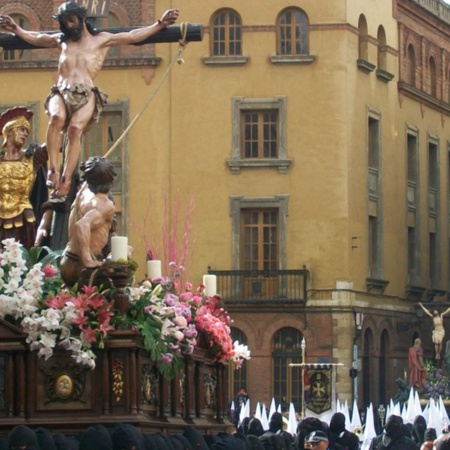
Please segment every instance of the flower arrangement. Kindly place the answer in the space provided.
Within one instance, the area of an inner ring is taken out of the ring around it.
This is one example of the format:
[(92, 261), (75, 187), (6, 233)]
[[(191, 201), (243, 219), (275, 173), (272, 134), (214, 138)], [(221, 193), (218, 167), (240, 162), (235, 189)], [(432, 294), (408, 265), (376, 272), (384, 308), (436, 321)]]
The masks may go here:
[(94, 287), (83, 286), (81, 292), (62, 290), (57, 270), (50, 264), (45, 265), (45, 258), (39, 263), (35, 263), (28, 271), (26, 263), (30, 264), (34, 252), (27, 252), (14, 238), (1, 241), (4, 247), (0, 254), (0, 317), (21, 328), (27, 333), (27, 342), (32, 350), (38, 351), (38, 356), (49, 359), (58, 345), (68, 350), (76, 361), (91, 368), (95, 368), (95, 355), (92, 349), (93, 344), (101, 348), (108, 333), (114, 329), (110, 324), (113, 315), (111, 302)]
[(422, 394), (424, 398), (428, 399), (432, 398), (436, 400), (440, 397), (444, 400), (450, 399), (450, 381), (448, 377), (444, 373), (442, 369), (436, 367), (436, 363), (432, 360), (426, 360), (425, 364), (425, 368), (427, 376), (426, 380), (424, 383), (424, 389)]
[(79, 290), (75, 287), (71, 290), (63, 289), (56, 269), (44, 258), (38, 263), (32, 263), (38, 256), (38, 250), (27, 252), (15, 239), (5, 239), (0, 254), (0, 317), (21, 328), (27, 333), (27, 342), (32, 350), (37, 351), (39, 356), (49, 360), (57, 346), (69, 351), (76, 362), (93, 369), (95, 365), (95, 348), (104, 348), (104, 342), (115, 328), (134, 329), (141, 334), (144, 346), (164, 377), (170, 379), (180, 370), (184, 357), (193, 353), (200, 333), (206, 337), (209, 353), (215, 362), (229, 363), (236, 368), (240, 368), (244, 360), (251, 358), (247, 346), (231, 341), (230, 332), (231, 319), (220, 305), (220, 297), (206, 297), (202, 284), (194, 293), (192, 284), (186, 283), (181, 287), (183, 267), (171, 262), (169, 276), (144, 281), (138, 286), (128, 288), (129, 308), (125, 315), (114, 309), (113, 292), (108, 290), (100, 291), (94, 286), (84, 286)]
[(145, 280), (140, 286), (129, 288), (130, 306), (127, 321), (140, 332), (144, 340), (144, 346), (151, 355), (151, 359), (158, 362), (159, 370), (166, 378), (171, 379), (180, 368), (183, 361), (183, 356), (192, 354), (198, 342), (198, 335), (200, 331), (206, 336), (209, 347), (209, 354), (215, 362), (230, 363), (236, 368), (241, 368), (244, 359), (250, 359), (250, 352), (247, 347), (236, 342), (232, 343), (230, 335), (230, 317), (219, 304), (219, 297), (208, 297), (204, 295), (204, 286), (200, 285), (194, 293), (192, 283), (185, 283), (183, 292), (180, 285), (184, 268), (171, 262), (169, 276), (151, 280)]

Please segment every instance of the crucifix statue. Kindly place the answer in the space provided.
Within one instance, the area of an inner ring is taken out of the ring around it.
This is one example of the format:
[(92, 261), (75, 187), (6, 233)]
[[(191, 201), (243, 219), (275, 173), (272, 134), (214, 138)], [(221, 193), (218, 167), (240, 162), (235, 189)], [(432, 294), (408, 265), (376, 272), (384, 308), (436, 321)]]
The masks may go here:
[[(45, 104), (49, 120), (47, 132), (47, 147), (49, 158), (47, 181), (48, 187), (52, 188), (56, 197), (65, 198), (69, 192), (73, 173), (76, 167), (81, 151), (81, 138), (84, 131), (98, 119), (104, 106), (107, 102), (107, 95), (94, 86), (94, 80), (101, 69), (109, 48), (123, 45), (148, 43), (150, 38), (171, 27), (178, 20), (179, 12), (176, 8), (165, 12), (160, 19), (151, 25), (120, 30), (110, 31), (95, 30), (90, 24), (86, 8), (73, 1), (69, 1), (62, 4), (52, 17), (59, 22), (60, 32), (29, 31), (22, 28), (9, 16), (0, 14), (0, 30), (11, 35), (2, 37), (0, 44), (4, 49), (21, 48), (59, 48), (58, 81), (52, 88)], [(63, 133), (67, 134), (67, 144), (62, 175), (59, 174), (58, 155), (63, 143)], [(189, 29), (185, 39), (189, 40)], [(176, 33), (171, 32), (171, 39)]]

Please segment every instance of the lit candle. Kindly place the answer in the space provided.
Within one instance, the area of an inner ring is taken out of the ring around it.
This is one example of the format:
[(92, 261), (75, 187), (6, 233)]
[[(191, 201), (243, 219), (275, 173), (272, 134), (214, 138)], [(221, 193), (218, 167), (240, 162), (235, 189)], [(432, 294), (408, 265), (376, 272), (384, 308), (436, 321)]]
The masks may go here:
[(150, 279), (160, 278), (161, 276), (161, 261), (159, 260), (148, 260), (147, 263), (147, 277)]
[(128, 258), (128, 238), (121, 236), (112, 236), (111, 239), (111, 257), (112, 261), (117, 261), (122, 259), (126, 261)]
[(208, 296), (215, 296), (217, 292), (217, 279), (216, 275), (212, 275), (208, 274), (203, 276), (203, 284), (205, 287), (205, 295)]

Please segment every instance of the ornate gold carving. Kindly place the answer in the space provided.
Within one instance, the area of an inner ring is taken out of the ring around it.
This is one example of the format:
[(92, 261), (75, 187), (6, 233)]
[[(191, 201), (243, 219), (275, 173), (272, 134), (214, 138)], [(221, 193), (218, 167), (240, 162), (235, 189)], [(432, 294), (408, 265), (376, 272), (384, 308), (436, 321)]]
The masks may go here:
[(160, 376), (156, 366), (149, 364), (143, 364), (141, 371), (142, 393), (142, 402), (151, 405), (158, 405), (159, 401), (158, 393), (158, 389)]
[(209, 373), (204, 376), (204, 381), (203, 386), (204, 384), (205, 408), (215, 409), (216, 403), (216, 389), (217, 381), (215, 376)]
[(55, 384), (55, 391), (57, 396), (63, 399), (67, 399), (72, 395), (74, 386), (73, 387), (73, 382), (69, 375), (63, 374), (58, 377)]
[(118, 360), (114, 360), (112, 367), (112, 381), (113, 379), (112, 387), (112, 391), (115, 398), (115, 402), (118, 403), (121, 401), (124, 391), (124, 365), (122, 361)]
[(43, 392), (46, 397), (45, 404), (55, 402), (84, 401), (82, 398), (86, 384), (86, 376), (88, 369), (77, 364), (67, 364), (54, 364), (49, 367), (41, 366), (40, 369), (44, 376), (43, 379), (44, 390)]

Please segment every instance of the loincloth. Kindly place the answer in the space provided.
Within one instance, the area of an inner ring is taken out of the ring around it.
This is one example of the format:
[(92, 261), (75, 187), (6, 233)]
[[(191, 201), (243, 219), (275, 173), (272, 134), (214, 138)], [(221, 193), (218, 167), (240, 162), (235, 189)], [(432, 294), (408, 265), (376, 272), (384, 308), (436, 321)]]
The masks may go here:
[(84, 85), (84, 84), (75, 83), (75, 84), (61, 90), (57, 85), (51, 86), (51, 92), (45, 102), (45, 109), (48, 114), (48, 106), (50, 99), (56, 95), (60, 95), (62, 98), (66, 107), (67, 117), (63, 130), (66, 131), (71, 118), (74, 112), (75, 112), (87, 104), (91, 92), (93, 92), (95, 97), (95, 105), (93, 114), (86, 128), (87, 129), (96, 122), (97, 122), (104, 107), (107, 103), (108, 96), (96, 87)]
[(432, 342), (436, 344), (441, 344), (445, 336), (445, 331), (437, 331), (433, 330), (432, 333)]

